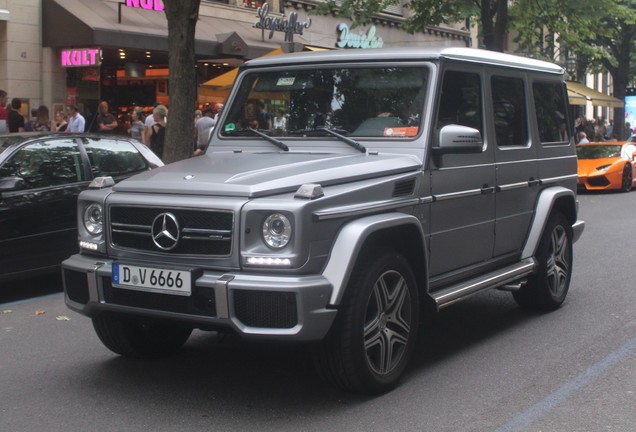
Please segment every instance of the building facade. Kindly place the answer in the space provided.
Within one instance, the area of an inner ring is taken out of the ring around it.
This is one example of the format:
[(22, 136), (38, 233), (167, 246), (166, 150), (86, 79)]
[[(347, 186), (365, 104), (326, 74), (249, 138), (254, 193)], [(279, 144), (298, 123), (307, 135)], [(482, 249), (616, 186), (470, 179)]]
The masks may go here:
[[(0, 0), (0, 88), (7, 91), (10, 97), (22, 98), (24, 115), (41, 104), (48, 106), (52, 114), (73, 103), (78, 105), (90, 124), (100, 100), (107, 100), (123, 122), (132, 106), (141, 106), (149, 110), (155, 100), (169, 105), (170, 91), (168, 83), (168, 35), (167, 24), (162, 0)], [(441, 26), (411, 35), (401, 28), (405, 10), (399, 7), (389, 8), (367, 27), (353, 28), (348, 20), (332, 16), (320, 16), (312, 14), (318, 1), (269, 0), (266, 4), (256, 0), (202, 0), (195, 34), (196, 68), (196, 81), (199, 86), (199, 105), (223, 101), (228, 89), (216, 89), (203, 85), (208, 81), (239, 66), (244, 61), (264, 55), (278, 49), (284, 52), (304, 50), (337, 49), (362, 49), (396, 46), (470, 46), (470, 32), (458, 26)]]

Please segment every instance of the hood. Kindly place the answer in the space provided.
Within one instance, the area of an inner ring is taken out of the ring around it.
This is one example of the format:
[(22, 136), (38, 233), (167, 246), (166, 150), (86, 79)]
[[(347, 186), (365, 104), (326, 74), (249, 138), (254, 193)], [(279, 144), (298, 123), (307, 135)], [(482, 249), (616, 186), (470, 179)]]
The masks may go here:
[[(620, 157), (613, 157), (609, 158), (587, 159), (578, 159), (578, 176), (587, 176), (597, 171), (598, 167), (614, 164), (622, 160)], [(621, 168), (622, 171), (622, 165)]]
[(413, 171), (421, 169), (421, 161), (414, 156), (390, 154), (323, 154), (286, 152), (274, 153), (228, 153), (211, 154), (192, 158), (139, 174), (123, 181), (114, 186), (115, 191), (130, 192), (205, 195), (253, 197), (296, 191), (301, 184), (316, 183), (324, 186)]

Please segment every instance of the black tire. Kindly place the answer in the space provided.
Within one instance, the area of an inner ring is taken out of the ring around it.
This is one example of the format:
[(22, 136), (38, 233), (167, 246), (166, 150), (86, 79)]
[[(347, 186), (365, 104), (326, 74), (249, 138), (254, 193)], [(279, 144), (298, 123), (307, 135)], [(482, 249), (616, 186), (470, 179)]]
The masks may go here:
[(627, 164), (624, 169), (623, 172), (621, 188), (622, 193), (623, 192), (630, 192), (632, 189), (633, 176), (632, 169), (631, 165)]
[(192, 332), (192, 328), (172, 321), (108, 312), (104, 312), (92, 319), (94, 328), (99, 338), (105, 346), (112, 351), (125, 357), (147, 359), (162, 358), (173, 354), (179, 350), (187, 340)]
[(409, 265), (403, 256), (393, 251), (389, 251), (360, 259), (353, 274), (335, 323), (324, 341), (314, 348), (314, 361), (320, 376), (346, 391), (365, 394), (379, 394), (390, 390), (396, 386), (411, 356), (417, 335), (419, 317), (418, 296), (415, 278)]
[(535, 257), (538, 262), (537, 271), (529, 278), (527, 283), (519, 291), (513, 292), (514, 299), (522, 307), (544, 310), (554, 310), (559, 308), (566, 298), (569, 288), (572, 271), (572, 229), (566, 217), (561, 213), (554, 213), (550, 218), (545, 228)]

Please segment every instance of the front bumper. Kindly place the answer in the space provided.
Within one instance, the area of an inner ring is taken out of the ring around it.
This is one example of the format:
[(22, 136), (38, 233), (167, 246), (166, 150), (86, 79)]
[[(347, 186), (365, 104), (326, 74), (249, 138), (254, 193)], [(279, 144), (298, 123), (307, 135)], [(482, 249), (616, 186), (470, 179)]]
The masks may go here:
[(92, 318), (103, 311), (110, 311), (177, 320), (202, 329), (232, 330), (248, 339), (299, 341), (315, 341), (323, 339), (333, 322), (337, 311), (328, 307), (332, 286), (322, 275), (296, 276), (277, 276), (200, 271), (193, 280), (192, 294), (188, 296), (174, 295), (112, 287), (112, 260), (102, 260), (77, 254), (62, 262), (65, 302), (69, 308)]

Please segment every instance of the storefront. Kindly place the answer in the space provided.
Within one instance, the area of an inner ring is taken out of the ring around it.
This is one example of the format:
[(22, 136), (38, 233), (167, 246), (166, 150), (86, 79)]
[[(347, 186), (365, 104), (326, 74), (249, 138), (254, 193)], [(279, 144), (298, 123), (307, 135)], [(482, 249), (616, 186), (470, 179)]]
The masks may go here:
[[(86, 0), (80, 3), (73, 0), (43, 0), (43, 46), (50, 50), (52, 75), (51, 86), (53, 111), (59, 111), (70, 103), (78, 104), (90, 127), (100, 99), (108, 101), (112, 111), (117, 111), (121, 119), (125, 119), (133, 106), (141, 106), (149, 113), (154, 101), (169, 105), (167, 23), (161, 0), (134, 0), (118, 1)], [(281, 46), (278, 39), (262, 41), (261, 31), (253, 27), (256, 9), (232, 7), (221, 4), (202, 4), (200, 18), (196, 28), (195, 42), (196, 66), (196, 81), (200, 84), (239, 65), (246, 59), (258, 57)], [(199, 104), (223, 101), (224, 94), (200, 95)], [(221, 13), (231, 13), (236, 19), (223, 18)], [(203, 15), (212, 12), (217, 12), (219, 16)]]
[[(42, 17), (43, 56), (50, 58), (50, 77), (45, 84), (44, 94), (49, 93), (54, 113), (70, 103), (78, 104), (90, 128), (100, 100), (108, 101), (113, 112), (117, 111), (123, 126), (132, 107), (141, 105), (148, 114), (156, 100), (169, 106), (170, 90), (168, 83), (168, 36), (167, 23), (162, 0), (42, 0)], [(285, 1), (285, 10), (281, 9), (282, 0), (271, 0), (271, 4), (230, 0), (225, 2), (202, 1), (195, 34), (196, 74), (199, 106), (221, 102), (227, 97), (229, 86), (221, 87), (206, 85), (212, 79), (233, 70), (245, 61), (279, 50), (286, 52), (317, 49), (359, 49), (416, 44), (469, 45), (468, 32), (450, 27), (410, 35), (399, 27), (400, 13), (390, 14), (365, 28), (351, 30), (349, 22), (330, 16), (310, 15), (311, 3)]]

